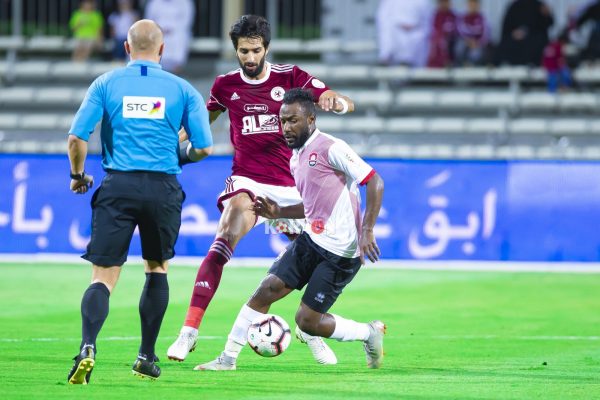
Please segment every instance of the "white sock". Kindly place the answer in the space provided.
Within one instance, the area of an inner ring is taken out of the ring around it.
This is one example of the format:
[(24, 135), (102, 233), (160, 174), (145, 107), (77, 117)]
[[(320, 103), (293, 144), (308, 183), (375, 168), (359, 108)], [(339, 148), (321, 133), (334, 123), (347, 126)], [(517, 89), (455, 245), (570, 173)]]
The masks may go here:
[(196, 335), (198, 334), (198, 329), (192, 327), (184, 326), (183, 326), (180, 331), (180, 333), (184, 334), (185, 333), (190, 333)]
[(237, 358), (242, 349), (247, 342), (247, 333), (252, 321), (256, 318), (265, 314), (259, 312), (254, 310), (245, 304), (244, 304), (240, 311), (228, 336), (228, 339), (224, 351), (225, 355), (230, 357)]
[(333, 333), (330, 337), (331, 339), (335, 339), (339, 341), (358, 341), (356, 340), (364, 341), (368, 339), (370, 335), (369, 325), (365, 323), (360, 323), (352, 320), (346, 319), (337, 315), (332, 314), (335, 320), (336, 325)]

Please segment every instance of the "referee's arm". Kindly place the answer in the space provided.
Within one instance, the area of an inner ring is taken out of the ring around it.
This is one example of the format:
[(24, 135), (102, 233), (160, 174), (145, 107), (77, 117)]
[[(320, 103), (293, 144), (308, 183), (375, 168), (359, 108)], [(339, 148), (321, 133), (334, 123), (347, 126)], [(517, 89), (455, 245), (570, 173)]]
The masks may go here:
[(209, 155), (213, 152), (213, 143), (208, 114), (204, 101), (198, 92), (190, 86), (188, 101), (182, 121), (183, 127), (187, 133), (190, 142), (185, 141), (180, 144), (180, 160), (182, 165), (189, 162), (196, 162), (201, 160)]

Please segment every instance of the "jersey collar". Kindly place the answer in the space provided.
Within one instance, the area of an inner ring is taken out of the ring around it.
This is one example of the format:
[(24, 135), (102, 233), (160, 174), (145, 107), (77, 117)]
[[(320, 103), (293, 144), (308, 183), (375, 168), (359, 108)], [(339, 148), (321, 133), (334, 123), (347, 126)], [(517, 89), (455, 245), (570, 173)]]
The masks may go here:
[(321, 132), (320, 131), (317, 127), (314, 132), (312, 134), (307, 140), (302, 147), (301, 147), (297, 149), (293, 149), (294, 154), (298, 154), (302, 152), (306, 147), (312, 143)]
[(146, 60), (131, 60), (127, 65), (128, 67), (138, 65), (144, 65), (150, 68), (155, 68), (162, 69), (162, 66), (158, 63)]
[(244, 75), (243, 70), (244, 69), (240, 68), (240, 76), (243, 81), (247, 83), (252, 85), (256, 85), (261, 84), (265, 82), (269, 79), (271, 71), (271, 63), (267, 62), (265, 62), (265, 66), (266, 72), (265, 77), (259, 80), (253, 80), (248, 78)]

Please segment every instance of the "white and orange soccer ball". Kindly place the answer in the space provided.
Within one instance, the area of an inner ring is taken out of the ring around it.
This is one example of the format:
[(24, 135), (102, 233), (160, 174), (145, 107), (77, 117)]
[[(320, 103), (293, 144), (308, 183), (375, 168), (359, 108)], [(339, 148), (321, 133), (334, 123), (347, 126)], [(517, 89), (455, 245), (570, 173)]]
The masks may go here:
[(274, 357), (283, 353), (287, 348), (291, 341), (291, 334), (289, 326), (285, 320), (279, 316), (271, 314), (265, 314), (253, 320), (247, 335), (248, 343), (253, 350), (258, 354), (265, 357)]

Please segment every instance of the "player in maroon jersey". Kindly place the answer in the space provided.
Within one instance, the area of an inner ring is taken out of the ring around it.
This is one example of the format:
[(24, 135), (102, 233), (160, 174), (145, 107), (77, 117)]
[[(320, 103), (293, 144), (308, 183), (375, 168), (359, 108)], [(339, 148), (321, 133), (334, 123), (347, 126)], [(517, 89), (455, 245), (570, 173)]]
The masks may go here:
[[(239, 240), (255, 226), (265, 221), (292, 234), (302, 231), (303, 220), (266, 220), (255, 215), (251, 208), (256, 196), (273, 198), (280, 206), (298, 204), (301, 200), (290, 171), (289, 163), (291, 152), (283, 137), (279, 120), (279, 112), (285, 91), (294, 88), (310, 89), (321, 110), (342, 114), (353, 111), (355, 106), (350, 99), (331, 90), (321, 81), (293, 64), (272, 64), (266, 61), (271, 37), (269, 22), (264, 18), (252, 15), (243, 15), (232, 27), (229, 33), (241, 68), (217, 77), (213, 85), (207, 105), (211, 123), (224, 111), (229, 111), (231, 142), (234, 148), (232, 174), (226, 181), (226, 187), (218, 199), (218, 206), (222, 213), (215, 239), (198, 271), (189, 308), (183, 326), (177, 339), (167, 350), (168, 359), (183, 361), (189, 352), (195, 348), (199, 327), (205, 312), (218, 287), (224, 265), (229, 261)], [(314, 338), (307, 335), (303, 339), (310, 347), (318, 361), (326, 358), (326, 363), (335, 363), (335, 355), (320, 338)], [(315, 350), (328, 351), (329, 357), (315, 354)]]

